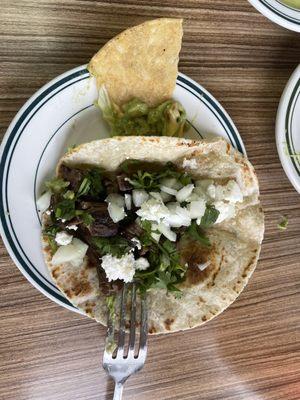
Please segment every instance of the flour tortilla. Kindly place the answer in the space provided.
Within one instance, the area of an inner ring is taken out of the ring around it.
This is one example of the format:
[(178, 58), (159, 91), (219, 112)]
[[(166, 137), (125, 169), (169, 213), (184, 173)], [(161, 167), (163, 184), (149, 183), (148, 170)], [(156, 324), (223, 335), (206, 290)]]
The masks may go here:
[(104, 45), (93, 57), (89, 63), (88, 68), (91, 74), (96, 77), (98, 87), (104, 84), (110, 96), (115, 103), (120, 105), (136, 97), (150, 105), (157, 105), (172, 97), (178, 72), (177, 68), (182, 37), (182, 19), (162, 18), (148, 21), (140, 25), (135, 26), (124, 31)]
[[(185, 170), (195, 178), (234, 179), (238, 182), (245, 197), (243, 203), (239, 204), (236, 217), (228, 221), (216, 225), (207, 232), (212, 244), (209, 256), (211, 263), (202, 273), (195, 274), (190, 273), (182, 286), (183, 297), (177, 300), (172, 294), (166, 295), (164, 290), (151, 290), (148, 294), (149, 314), (149, 333), (165, 333), (192, 328), (202, 324), (219, 314), (233, 302), (246, 285), (257, 263), (264, 231), (263, 213), (260, 206), (258, 182), (253, 168), (249, 161), (222, 139), (209, 142), (166, 137), (116, 137), (84, 144), (66, 154), (60, 162), (70, 166), (81, 164), (89, 164), (113, 171), (126, 159), (131, 158), (150, 161), (166, 162), (171, 161), (181, 167), (184, 159), (196, 159), (198, 168)], [(105, 296), (100, 292), (96, 269), (90, 265), (86, 256), (82, 265), (75, 267), (68, 263), (57, 266), (52, 266), (49, 246), (44, 241), (44, 255), (52, 277), (58, 287), (72, 303), (90, 317), (105, 325), (106, 315)]]

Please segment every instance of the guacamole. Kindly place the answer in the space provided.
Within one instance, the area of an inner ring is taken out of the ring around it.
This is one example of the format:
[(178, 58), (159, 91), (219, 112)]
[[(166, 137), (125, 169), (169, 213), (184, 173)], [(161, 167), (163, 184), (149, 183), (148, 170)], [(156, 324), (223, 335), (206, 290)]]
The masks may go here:
[(280, 0), (280, 2), (291, 7), (295, 8), (300, 9), (300, 0)]
[(182, 137), (187, 127), (186, 112), (182, 105), (177, 101), (170, 99), (155, 107), (150, 107), (144, 102), (136, 98), (134, 98), (121, 106), (119, 106), (111, 101), (104, 86), (102, 86), (99, 91), (98, 105), (102, 111), (103, 117), (110, 126), (111, 130), (111, 136), (148, 136), (152, 135), (161, 136), (171, 136)]

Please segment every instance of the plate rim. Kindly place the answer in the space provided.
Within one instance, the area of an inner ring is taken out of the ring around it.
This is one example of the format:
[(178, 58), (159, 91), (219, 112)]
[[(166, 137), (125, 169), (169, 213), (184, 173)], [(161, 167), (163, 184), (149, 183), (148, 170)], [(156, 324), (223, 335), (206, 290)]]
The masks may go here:
[[(72, 81), (73, 77), (77, 77), (82, 74), (86, 80), (87, 68), (87, 63), (64, 72), (46, 83), (31, 96), (26, 101), (16, 114), (10, 123), (4, 135), (0, 148), (0, 182), (1, 188), (3, 187), (5, 172), (7, 165), (6, 161), (3, 157), (5, 151), (9, 152), (14, 143), (13, 138), (7, 149), (8, 142), (13, 132), (25, 113), (37, 100), (42, 95), (46, 93), (51, 88), (59, 83), (58, 88), (62, 85), (65, 78)], [(57, 304), (77, 313), (84, 314), (68, 301), (62, 293), (57, 294), (35, 275), (26, 264), (26, 268), (19, 259), (20, 253), (16, 247), (14, 238), (12, 238), (9, 231), (10, 240), (14, 243), (12, 247), (8, 238), (3, 225), (7, 225), (5, 205), (0, 202), (0, 233), (6, 249), (14, 263), (19, 270), (34, 287), (44, 295)], [(205, 95), (212, 103), (218, 114), (223, 120), (227, 129), (229, 129), (234, 138), (235, 144), (242, 153), (246, 154), (245, 146), (236, 126), (227, 112), (215, 97), (207, 90), (203, 86), (186, 75), (179, 72), (176, 83), (178, 79), (187, 85), (201, 96)], [(197, 97), (200, 102), (201, 98), (197, 96), (191, 90), (190, 93)], [(15, 132), (18, 133), (22, 123)], [(6, 196), (4, 190), (2, 196)], [(42, 99), (37, 102), (38, 105)], [(230, 140), (230, 136), (227, 134)]]
[(294, 21), (291, 20), (291, 17), (282, 15), (278, 10), (267, 3), (266, 0), (248, 0), (249, 3), (258, 11), (267, 18), (278, 25), (285, 28), (296, 32), (300, 32), (300, 11), (287, 5), (280, 2), (278, 3), (280, 4), (288, 9), (293, 11), (295, 14), (299, 15), (299, 18)]
[(296, 86), (300, 81), (300, 63), (293, 72), (290, 77), (284, 89), (278, 106), (276, 118), (275, 132), (276, 142), (277, 149), (281, 164), (284, 170), (287, 177), (298, 193), (300, 193), (300, 175), (298, 178), (296, 175), (296, 168), (292, 161), (290, 156), (286, 152), (284, 146), (288, 132), (286, 132), (286, 120), (290, 101), (293, 95), (293, 91), (295, 90)]

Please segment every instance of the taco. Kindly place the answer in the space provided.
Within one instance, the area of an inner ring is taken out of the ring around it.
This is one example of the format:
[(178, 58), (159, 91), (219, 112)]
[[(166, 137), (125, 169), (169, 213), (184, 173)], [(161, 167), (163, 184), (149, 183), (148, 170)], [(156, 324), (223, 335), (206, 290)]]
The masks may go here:
[(255, 172), (250, 162), (221, 138), (211, 141), (195, 141), (177, 138), (159, 137), (116, 137), (84, 144), (72, 150), (62, 157), (57, 167), (56, 177), (46, 184), (48, 190), (39, 205), (43, 212), (43, 248), (45, 259), (52, 277), (58, 287), (70, 301), (84, 313), (102, 324), (106, 324), (108, 298), (117, 297), (125, 282), (136, 282), (140, 292), (147, 292), (149, 333), (165, 333), (192, 328), (202, 324), (219, 314), (233, 302), (246, 285), (257, 263), (264, 231), (264, 221), (259, 199), (259, 189)]

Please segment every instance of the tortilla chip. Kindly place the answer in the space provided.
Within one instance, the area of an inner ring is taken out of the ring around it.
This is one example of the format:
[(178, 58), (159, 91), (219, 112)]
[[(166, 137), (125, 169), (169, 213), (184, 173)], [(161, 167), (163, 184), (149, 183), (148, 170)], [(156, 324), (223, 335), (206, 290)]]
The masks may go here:
[(178, 63), (182, 37), (182, 19), (162, 18), (145, 22), (145, 23), (135, 26), (124, 31), (104, 45), (93, 57), (89, 63), (88, 68), (91, 74), (96, 77), (98, 87), (104, 83), (112, 100), (119, 105), (130, 100), (135, 97), (144, 101), (151, 106), (156, 105), (172, 97), (178, 72)]

